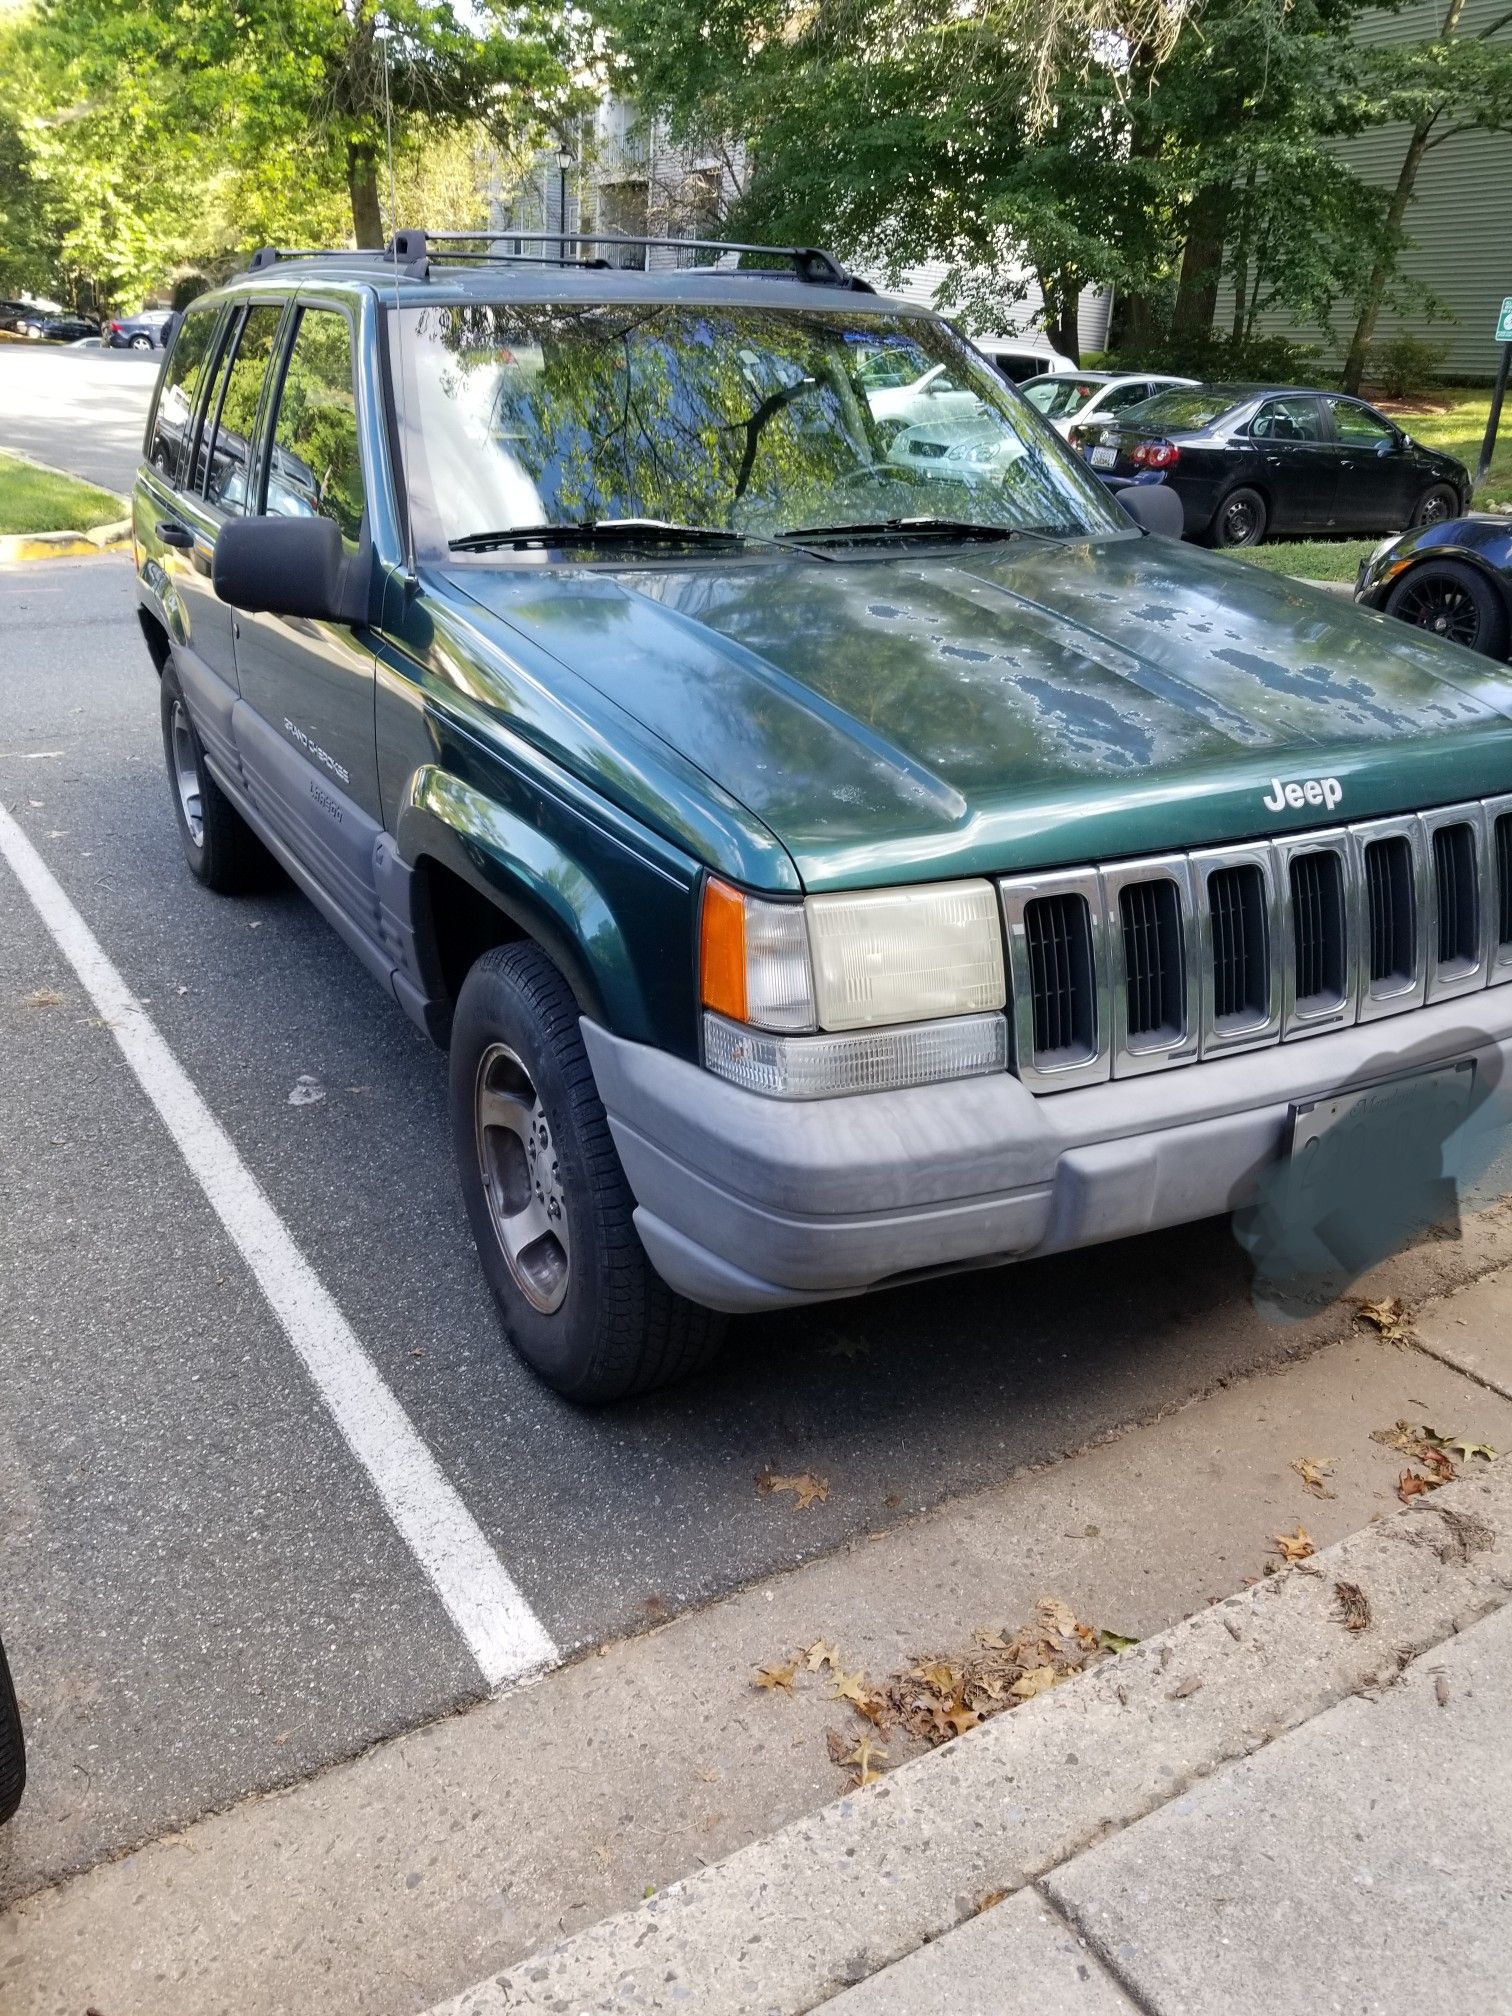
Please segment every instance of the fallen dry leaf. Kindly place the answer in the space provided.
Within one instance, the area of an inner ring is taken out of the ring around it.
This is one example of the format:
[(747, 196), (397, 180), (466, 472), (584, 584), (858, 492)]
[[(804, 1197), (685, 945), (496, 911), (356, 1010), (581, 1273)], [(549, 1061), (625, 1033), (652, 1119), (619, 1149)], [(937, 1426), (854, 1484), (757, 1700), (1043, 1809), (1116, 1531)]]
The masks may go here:
[(1413, 1499), (1426, 1493), (1434, 1488), (1435, 1480), (1412, 1470), (1404, 1470), (1400, 1476), (1397, 1488), (1397, 1494), (1402, 1503), (1410, 1503)]
[(1401, 1298), (1394, 1297), (1381, 1301), (1360, 1300), (1357, 1304), (1359, 1315), (1376, 1329), (1385, 1341), (1400, 1344), (1410, 1341), (1410, 1314)]
[(993, 1889), (984, 1893), (977, 1903), (976, 1909), (977, 1915), (987, 1911), (1004, 1901), (1010, 1893), (1003, 1889)]
[(828, 1728), (825, 1737), (828, 1754), (832, 1763), (842, 1765), (846, 1763), (848, 1754), (852, 1746), (852, 1740), (850, 1736)]
[(756, 1478), (757, 1491), (763, 1495), (786, 1493), (793, 1495), (797, 1510), (806, 1510), (815, 1503), (826, 1502), (829, 1492), (829, 1482), (807, 1472), (789, 1476), (766, 1471)]
[(773, 1663), (757, 1668), (753, 1684), (759, 1689), (792, 1691), (793, 1684), (798, 1668), (798, 1661), (787, 1663)]
[(1115, 1654), (1130, 1649), (1139, 1643), (1138, 1639), (1120, 1634), (1103, 1628), (1098, 1634), (1098, 1648)]
[(1326, 1486), (1325, 1480), (1332, 1472), (1332, 1459), (1317, 1459), (1304, 1456), (1293, 1460), (1290, 1467), (1298, 1474), (1308, 1491), (1319, 1498), (1332, 1499), (1337, 1495)]
[(1274, 1536), (1274, 1549), (1286, 1563), (1302, 1562), (1315, 1552), (1314, 1542), (1300, 1521), (1293, 1533), (1279, 1533)]
[(1010, 1687), (1009, 1692), (1017, 1699), (1026, 1700), (1048, 1691), (1064, 1676), (1053, 1666), (1046, 1665), (1032, 1669), (1024, 1674)]
[(858, 1789), (875, 1781), (882, 1775), (872, 1765), (873, 1757), (886, 1757), (886, 1749), (877, 1744), (870, 1734), (863, 1734), (852, 1752), (841, 1761), (858, 1769), (858, 1774), (855, 1783)]
[(956, 1670), (943, 1660), (935, 1659), (913, 1669), (915, 1676), (941, 1696), (952, 1695), (958, 1690), (959, 1680)]
[(63, 1005), (64, 996), (52, 988), (42, 988), (36, 990), (24, 998), (22, 1005), (29, 1008), (49, 1008)]
[(803, 1655), (804, 1665), (809, 1672), (817, 1671), (826, 1665), (833, 1669), (838, 1669), (840, 1653), (838, 1647), (820, 1639), (807, 1647)]
[(1334, 1587), (1340, 1610), (1341, 1619), (1346, 1629), (1355, 1632), (1367, 1629), (1371, 1621), (1371, 1614), (1368, 1600), (1359, 1585), (1345, 1581), (1336, 1581)]
[(1497, 1451), (1489, 1445), (1471, 1441), (1464, 1437), (1451, 1437), (1444, 1439), (1442, 1446), (1449, 1453), (1458, 1455), (1461, 1462), (1468, 1465), (1472, 1458), (1479, 1457), (1488, 1463), (1496, 1461)]

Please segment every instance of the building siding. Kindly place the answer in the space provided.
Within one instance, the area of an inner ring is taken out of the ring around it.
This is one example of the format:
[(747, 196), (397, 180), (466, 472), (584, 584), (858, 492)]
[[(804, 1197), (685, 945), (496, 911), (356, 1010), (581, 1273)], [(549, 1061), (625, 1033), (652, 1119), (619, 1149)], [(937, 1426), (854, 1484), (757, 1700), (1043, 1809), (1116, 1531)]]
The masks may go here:
[[(1420, 167), (1404, 227), (1410, 240), (1399, 269), (1399, 283), (1410, 283), (1417, 298), (1404, 309), (1384, 306), (1377, 324), (1377, 343), (1405, 330), (1442, 348), (1439, 372), (1448, 377), (1489, 378), (1499, 363), (1494, 331), (1499, 302), (1512, 291), (1512, 135), (1473, 130), (1429, 150)], [(1407, 125), (1390, 125), (1339, 142), (1339, 155), (1364, 178), (1387, 190), (1394, 186), (1411, 133)], [(1357, 311), (1345, 301), (1336, 309), (1331, 330), (1275, 310), (1257, 317), (1257, 332), (1290, 336), (1316, 345), (1326, 367), (1342, 365)], [(1397, 13), (1380, 11), (1362, 16), (1355, 33), (1362, 42), (1375, 45), (1424, 39), (1435, 33), (1444, 18), (1444, 0), (1416, 0)], [(1472, 37), (1498, 22), (1507, 10), (1506, 0), (1467, 0), (1459, 34)], [(1228, 328), (1232, 315), (1232, 289), (1225, 287), (1214, 317), (1217, 328)], [(1503, 26), (1496, 39), (1512, 39), (1512, 26)]]

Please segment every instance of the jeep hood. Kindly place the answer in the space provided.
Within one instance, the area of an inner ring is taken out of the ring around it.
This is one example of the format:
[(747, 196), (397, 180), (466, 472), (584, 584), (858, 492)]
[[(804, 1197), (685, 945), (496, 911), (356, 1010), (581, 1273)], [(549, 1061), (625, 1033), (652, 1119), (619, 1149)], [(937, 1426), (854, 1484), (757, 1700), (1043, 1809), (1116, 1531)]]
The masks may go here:
[[(1069, 542), (1032, 538), (926, 557), (895, 551), (884, 559), (562, 569), (458, 568), (448, 578), (539, 651), (571, 669), (746, 806), (778, 836), (810, 889), (1040, 867), (1213, 843), (1512, 790), (1512, 672), (1329, 594), (1193, 548), (1131, 533)], [(1274, 784), (1331, 778), (1341, 787), (1338, 810), (1265, 806)]]

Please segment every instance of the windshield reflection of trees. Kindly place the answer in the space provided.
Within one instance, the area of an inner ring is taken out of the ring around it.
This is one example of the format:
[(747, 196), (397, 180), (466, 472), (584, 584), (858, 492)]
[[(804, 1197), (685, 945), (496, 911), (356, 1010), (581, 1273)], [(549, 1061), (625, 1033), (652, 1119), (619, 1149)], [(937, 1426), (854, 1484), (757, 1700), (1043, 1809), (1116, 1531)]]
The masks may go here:
[[(419, 413), (436, 505), (448, 538), (524, 524), (641, 517), (762, 534), (814, 524), (873, 523), (899, 516), (953, 517), (987, 525), (1101, 529), (1110, 523), (1107, 506), (1075, 465), (1068, 466), (987, 370), (937, 324), (896, 317), (690, 306), (582, 307), (464, 304), (414, 310)], [(889, 446), (905, 428), (914, 436), (933, 427), (928, 389), (910, 404), (906, 388), (938, 377), (941, 362), (951, 363), (948, 409), (940, 409), (939, 454), (926, 472), (888, 462)], [(974, 466), (952, 467), (970, 447)]]

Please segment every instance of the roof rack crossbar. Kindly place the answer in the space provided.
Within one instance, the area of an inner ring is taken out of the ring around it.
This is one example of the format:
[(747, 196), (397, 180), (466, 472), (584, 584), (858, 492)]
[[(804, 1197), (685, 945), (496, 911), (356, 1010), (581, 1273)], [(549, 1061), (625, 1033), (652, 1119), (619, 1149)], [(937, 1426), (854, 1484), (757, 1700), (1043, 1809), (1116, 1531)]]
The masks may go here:
[(447, 258), (522, 258), (526, 255), (495, 250), (501, 244), (558, 246), (559, 259), (542, 263), (583, 263), (568, 258), (568, 246), (626, 248), (649, 252), (657, 250), (703, 252), (740, 257), (753, 256), (792, 261), (798, 279), (815, 283), (864, 289), (867, 283), (856, 280), (833, 254), (822, 248), (768, 245), (694, 237), (635, 235), (603, 230), (556, 231), (497, 228), (431, 233), (407, 229), (395, 234), (403, 256), (424, 256), (432, 246), (484, 245), (485, 252), (470, 255), (448, 250)]

